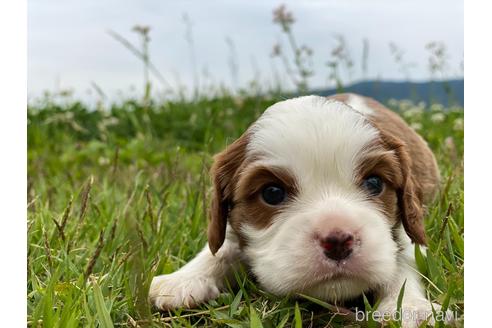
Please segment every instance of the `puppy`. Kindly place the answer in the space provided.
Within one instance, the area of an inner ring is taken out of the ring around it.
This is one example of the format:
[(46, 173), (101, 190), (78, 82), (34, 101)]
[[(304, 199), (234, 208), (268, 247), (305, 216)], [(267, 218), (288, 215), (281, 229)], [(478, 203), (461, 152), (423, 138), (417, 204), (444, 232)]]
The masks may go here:
[(394, 314), (397, 308), (397, 297), (405, 282), (403, 307), (405, 326), (414, 326), (432, 315), (432, 305), (425, 297), (414, 266), (414, 243), (425, 245), (426, 239), (423, 221), (426, 203), (435, 196), (439, 183), (439, 173), (435, 158), (424, 140), (411, 129), (399, 116), (374, 100), (353, 94), (341, 94), (330, 97), (306, 96), (279, 102), (268, 108), (258, 120), (237, 140), (216, 156), (212, 170), (213, 192), (208, 230), (208, 245), (191, 261), (175, 273), (154, 277), (150, 289), (150, 300), (158, 309), (189, 308), (217, 297), (239, 262), (247, 266), (263, 289), (280, 296), (301, 293), (329, 302), (340, 304), (370, 291), (381, 301), (378, 310), (384, 314)]

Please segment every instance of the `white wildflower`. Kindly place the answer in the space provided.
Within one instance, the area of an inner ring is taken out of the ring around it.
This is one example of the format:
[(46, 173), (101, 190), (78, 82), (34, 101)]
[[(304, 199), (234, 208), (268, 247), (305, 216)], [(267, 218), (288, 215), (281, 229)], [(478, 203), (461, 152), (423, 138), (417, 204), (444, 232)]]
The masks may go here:
[(441, 104), (439, 104), (435, 103), (437, 104), (432, 104), (430, 108), (432, 112), (442, 112), (444, 110), (444, 106)]
[(432, 114), (431, 118), (430, 118), (432, 122), (437, 123), (442, 123), (445, 119), (445, 114), (444, 114), (440, 112)]
[(401, 100), (399, 104), (399, 109), (402, 111), (406, 111), (414, 107), (414, 104), (409, 100)]
[(416, 123), (413, 123), (409, 126), (413, 129), (417, 131), (422, 129), (422, 127), (423, 127), (421, 123), (420, 123), (414, 122)]
[(119, 124), (119, 122), (118, 118), (114, 117), (109, 117), (103, 120), (103, 124), (106, 126), (113, 126)]
[(399, 102), (398, 101), (397, 99), (392, 98), (388, 100), (388, 104), (389, 106), (394, 108), (398, 107)]
[(409, 118), (417, 117), (421, 115), (423, 112), (423, 108), (414, 106), (412, 107), (403, 112), (404, 117)]
[(106, 157), (102, 157), (102, 156), (98, 158), (98, 161), (99, 165), (104, 166), (104, 165), (108, 165), (110, 162), (110, 160)]
[(462, 118), (457, 118), (456, 120), (455, 118), (453, 129), (456, 131), (462, 131), (464, 128), (464, 122)]

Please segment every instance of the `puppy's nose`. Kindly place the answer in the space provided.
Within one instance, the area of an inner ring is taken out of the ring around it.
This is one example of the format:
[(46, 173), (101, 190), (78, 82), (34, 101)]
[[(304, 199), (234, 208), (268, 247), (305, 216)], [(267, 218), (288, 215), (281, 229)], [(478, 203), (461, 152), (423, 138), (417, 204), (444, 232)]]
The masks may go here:
[(332, 233), (325, 238), (320, 241), (321, 246), (324, 250), (324, 254), (329, 258), (333, 260), (338, 261), (342, 260), (348, 257), (352, 252), (353, 248), (354, 238), (352, 234), (339, 231), (337, 231)]

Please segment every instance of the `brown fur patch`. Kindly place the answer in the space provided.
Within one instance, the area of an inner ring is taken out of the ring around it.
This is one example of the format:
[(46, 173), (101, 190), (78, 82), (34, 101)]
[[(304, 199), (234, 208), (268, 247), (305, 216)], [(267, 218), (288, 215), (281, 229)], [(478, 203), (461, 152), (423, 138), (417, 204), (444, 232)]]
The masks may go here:
[(245, 162), (245, 155), (249, 137), (248, 131), (239, 138), (220, 153), (214, 157), (214, 163), (212, 167), (211, 172), (213, 183), (213, 191), (210, 211), (209, 214), (208, 237), (208, 242), (212, 253), (215, 254), (220, 248), (224, 242), (227, 224), (227, 220), (232, 202), (234, 187), (236, 185), (240, 168)]
[[(234, 200), (234, 205), (231, 211), (230, 222), (235, 231), (240, 232), (240, 226), (245, 223), (260, 229), (268, 227), (272, 222), (272, 218), (282, 210), (289, 201), (295, 198), (298, 193), (298, 189), (295, 178), (287, 171), (281, 168), (261, 166), (253, 166), (242, 173), (237, 185)], [(268, 204), (262, 199), (261, 194), (263, 188), (272, 184), (282, 186), (286, 192), (286, 199), (283, 203), (273, 206)]]
[[(424, 201), (428, 202), (432, 200), (437, 192), (439, 186), (440, 176), (436, 160), (426, 141), (411, 128), (406, 123), (400, 116), (375, 100), (367, 97), (356, 95), (363, 98), (367, 106), (374, 110), (374, 115), (366, 116), (370, 121), (381, 133), (382, 138), (389, 143), (393, 142), (397, 149), (401, 145), (405, 150), (409, 157), (409, 166), (412, 174), (418, 181), (423, 194)], [(351, 94), (337, 94), (328, 98), (344, 102), (348, 101)], [(396, 146), (395, 141), (400, 144)]]
[(398, 159), (394, 153), (383, 148), (382, 144), (378, 143), (366, 151), (356, 170), (356, 185), (362, 185), (363, 180), (368, 177), (374, 175), (381, 177), (384, 183), (384, 188), (380, 195), (371, 198), (383, 212), (390, 222), (393, 224), (397, 223), (399, 214), (397, 191), (401, 187), (403, 178), (400, 171)]
[[(435, 196), (439, 183), (439, 174), (434, 156), (423, 139), (404, 122), (399, 116), (376, 101), (365, 97), (366, 105), (374, 109), (374, 114), (366, 117), (380, 132), (380, 141), (369, 150), (358, 169), (359, 180), (371, 174), (377, 174), (385, 180), (385, 188), (380, 196), (375, 199), (389, 218), (399, 217), (411, 239), (417, 243), (425, 244), (425, 233), (423, 224), (424, 202), (431, 200)], [(261, 189), (268, 183), (283, 184), (292, 200), (298, 192), (294, 177), (284, 170), (276, 168), (254, 167), (248, 170), (248, 166), (257, 159), (245, 157), (249, 136), (248, 131), (215, 157), (215, 162), (211, 171), (214, 183), (208, 231), (209, 246), (214, 255), (224, 242), (226, 229), (228, 220), (235, 231), (240, 235), (240, 222), (246, 222), (258, 228), (264, 228), (269, 226), (273, 217), (283, 209), (284, 205), (270, 206), (261, 199)], [(328, 98), (346, 102), (350, 94), (340, 94)]]
[[(386, 150), (392, 150), (398, 160), (402, 180), (400, 186), (396, 186), (396, 191), (400, 216), (405, 229), (412, 240), (417, 243), (425, 244), (426, 240), (423, 220), (425, 203), (431, 201), (437, 192), (439, 184), (439, 172), (435, 158), (425, 141), (395, 113), (373, 99), (363, 97), (366, 105), (374, 110), (374, 114), (366, 116), (369, 120), (380, 132), (381, 140)], [(340, 94), (328, 98), (344, 102), (348, 101), (350, 94)]]

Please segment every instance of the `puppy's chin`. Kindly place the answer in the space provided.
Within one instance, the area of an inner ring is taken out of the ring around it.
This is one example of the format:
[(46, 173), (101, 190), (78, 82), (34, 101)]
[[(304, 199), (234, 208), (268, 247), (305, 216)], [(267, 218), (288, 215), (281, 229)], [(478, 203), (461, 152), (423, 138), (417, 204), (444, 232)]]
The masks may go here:
[[(250, 262), (252, 271), (264, 289), (279, 296), (301, 293), (332, 302), (344, 301), (359, 296), (364, 292), (383, 286), (391, 282), (397, 269), (397, 245), (392, 236), (390, 224), (380, 211), (363, 201), (358, 202), (333, 199), (325, 202), (314, 210), (295, 210), (279, 214), (268, 228), (258, 229), (245, 225), (241, 230), (247, 241), (244, 251)], [(328, 257), (325, 249), (320, 244), (320, 236), (328, 235), (330, 231), (338, 231), (342, 229), (353, 236), (350, 255), (339, 259)]]
[(322, 300), (335, 304), (354, 299), (360, 296), (364, 293), (371, 291), (374, 287), (366, 281), (354, 277), (340, 276), (318, 283), (311, 287), (306, 289), (299, 294), (307, 295)]

